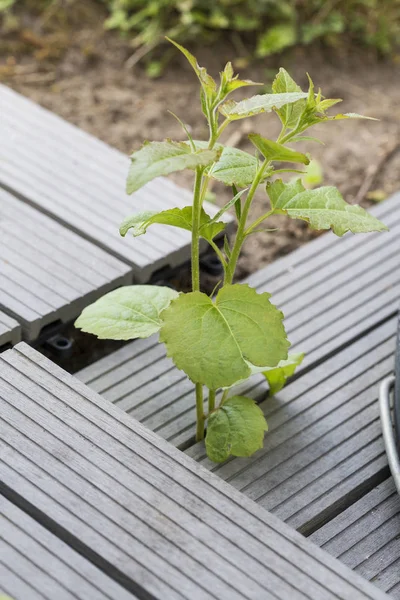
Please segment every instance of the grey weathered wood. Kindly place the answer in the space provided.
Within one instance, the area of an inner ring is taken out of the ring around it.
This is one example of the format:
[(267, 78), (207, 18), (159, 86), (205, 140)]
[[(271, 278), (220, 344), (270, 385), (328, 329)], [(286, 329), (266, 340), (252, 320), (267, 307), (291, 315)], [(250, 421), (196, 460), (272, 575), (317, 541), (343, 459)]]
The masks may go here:
[(217, 465), (206, 459), (203, 445), (199, 444), (188, 450), (188, 454), (245, 494), (292, 526), (306, 533), (310, 533), (368, 491), (387, 475), (387, 461), (382, 439), (377, 398), (380, 381), (393, 370), (397, 318), (393, 318), (342, 351), (290, 384), (275, 396), (264, 401), (261, 405), (269, 425), (269, 432), (265, 435), (264, 448), (248, 459), (232, 459), (223, 464)]
[[(0, 184), (16, 192), (25, 200), (104, 249), (131, 265), (135, 279), (140, 282), (147, 281), (153, 273), (164, 267), (176, 267), (190, 258), (190, 232), (164, 226), (153, 226), (145, 236), (134, 239), (130, 236), (125, 240), (118, 235), (119, 224), (129, 215), (140, 210), (162, 210), (191, 204), (191, 194), (165, 178), (152, 181), (132, 196), (126, 196), (125, 183), (129, 165), (128, 157), (4, 86), (0, 86), (0, 132), (2, 143), (0, 166)], [(216, 209), (207, 203), (206, 210), (215, 215)]]
[(25, 339), (35, 340), (43, 327), (57, 321), (66, 322), (76, 317), (85, 306), (99, 297), (109, 290), (131, 282), (130, 267), (104, 251), (18, 199), (3, 189), (0, 189), (0, 309), (11, 315), (21, 323)]
[[(327, 234), (248, 278), (249, 284), (257, 286), (258, 291), (272, 292), (272, 301), (285, 313), (288, 336), (293, 344), (291, 351), (306, 351), (306, 358), (299, 372), (309, 368), (345, 346), (369, 329), (397, 312), (400, 293), (400, 195), (396, 195), (372, 211), (391, 228), (390, 233), (346, 236), (342, 239)], [(175, 445), (187, 445), (194, 438), (195, 424), (195, 402), (192, 386), (183, 373), (174, 368), (171, 360), (166, 358), (163, 349), (158, 347), (155, 339), (136, 341), (81, 371), (77, 376), (94, 389)], [(258, 384), (257, 399), (267, 392), (267, 387), (261, 376), (253, 378), (251, 386)]]
[(392, 598), (400, 599), (400, 500), (391, 477), (378, 486), (346, 510), (313, 534), (310, 538), (317, 544), (383, 590), (389, 593)]
[(13, 345), (17, 343), (21, 340), (21, 327), (17, 321), (4, 313), (0, 309), (0, 348), (8, 344), (12, 344)]
[(26, 345), (20, 344), (14, 349), (3, 353), (0, 358), (1, 436), (1, 478), (4, 494), (22, 503), (29, 503), (31, 512), (45, 515), (68, 533), (70, 545), (80, 544), (81, 550), (100, 555), (106, 564), (119, 571), (127, 589), (134, 585), (161, 600), (214, 598), (220, 600), (249, 599), (318, 600), (382, 598), (386, 596), (230, 486), (203, 468)]
[(87, 560), (72, 549), (15, 505), (8, 501), (4, 496), (0, 496), (0, 593), (7, 594), (14, 600), (133, 600), (137, 597), (123, 588)]

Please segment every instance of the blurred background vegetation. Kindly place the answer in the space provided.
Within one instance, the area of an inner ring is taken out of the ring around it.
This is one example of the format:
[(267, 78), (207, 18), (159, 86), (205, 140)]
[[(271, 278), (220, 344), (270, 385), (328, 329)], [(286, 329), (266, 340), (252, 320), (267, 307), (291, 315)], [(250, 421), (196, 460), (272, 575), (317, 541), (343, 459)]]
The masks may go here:
[[(168, 52), (160, 51), (166, 34), (182, 43), (212, 44), (228, 35), (240, 51), (241, 45), (252, 58), (263, 58), (280, 52), (295, 45), (308, 45), (316, 41), (331, 46), (347, 44), (363, 45), (375, 49), (378, 55), (395, 55), (400, 45), (400, 0), (166, 0), (97, 0), (103, 9), (104, 28), (117, 30), (129, 40), (131, 47), (137, 52), (133, 55), (132, 64), (145, 58), (149, 75), (158, 76), (168, 58)], [(81, 11), (85, 2), (54, 0), (0, 0), (0, 12), (5, 30), (18, 28), (18, 10), (22, 9), (45, 14), (66, 11)]]

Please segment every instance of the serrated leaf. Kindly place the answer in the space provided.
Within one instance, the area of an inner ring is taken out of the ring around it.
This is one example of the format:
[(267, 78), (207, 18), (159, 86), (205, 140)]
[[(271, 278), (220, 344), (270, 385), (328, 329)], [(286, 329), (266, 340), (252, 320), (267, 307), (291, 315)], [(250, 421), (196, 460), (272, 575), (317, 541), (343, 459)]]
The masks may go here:
[(223, 462), (231, 455), (242, 457), (250, 456), (263, 446), (264, 433), (269, 429), (262, 411), (252, 398), (241, 396), (233, 396), (225, 401), (221, 407), (211, 414), (208, 420), (207, 433), (205, 443), (208, 457), (215, 462)]
[(249, 134), (249, 139), (268, 161), (277, 161), (299, 163), (307, 165), (310, 163), (310, 159), (304, 154), (293, 150), (271, 140), (264, 138), (258, 134)]
[(257, 95), (247, 99), (237, 102), (232, 100), (226, 102), (219, 107), (220, 112), (229, 120), (237, 120), (273, 110), (277, 110), (288, 104), (293, 103), (303, 98), (307, 98), (307, 94), (302, 92), (295, 92), (293, 93), (271, 94)]
[[(301, 99), (294, 103), (288, 104), (277, 111), (278, 114), (283, 124), (288, 128), (292, 129), (295, 127), (304, 108), (306, 103), (306, 99)], [(285, 93), (302, 92), (300, 86), (298, 86), (285, 69), (280, 68), (272, 85), (272, 89), (275, 94)]]
[(275, 182), (267, 184), (267, 191), (275, 212), (286, 214), (290, 217), (307, 221), (313, 229), (331, 229), (336, 235), (341, 236), (348, 231), (358, 233), (387, 230), (388, 228), (372, 215), (359, 206), (346, 203), (340, 193), (336, 188), (328, 186), (306, 191), (300, 180), (284, 185), (280, 179)]
[(196, 152), (192, 152), (190, 145), (184, 142), (176, 142), (169, 140), (162, 142), (145, 142), (140, 150), (134, 152), (131, 156), (131, 163), (128, 175), (127, 184), (127, 193), (131, 194), (153, 179), (160, 176), (185, 169), (195, 169), (200, 166), (207, 166), (213, 163), (219, 156), (219, 150), (200, 149)]
[(297, 368), (302, 362), (304, 358), (304, 353), (299, 353), (297, 354), (289, 354), (287, 360), (281, 361), (278, 363), (277, 367), (266, 370), (262, 372), (269, 384), (270, 395), (273, 395), (282, 389), (286, 383), (287, 379), (293, 375)]
[(223, 286), (214, 300), (202, 292), (193, 292), (179, 296), (161, 315), (163, 322), (160, 339), (166, 344), (167, 353), (173, 360), (177, 367), (185, 372), (193, 382), (206, 384), (211, 390), (229, 386), (238, 380), (247, 378), (251, 371), (246, 361), (258, 366), (276, 366), (279, 361), (287, 358), (287, 350), (289, 346), (283, 324), (283, 314), (269, 302), (270, 294), (259, 294), (247, 285), (237, 284)]
[(243, 187), (251, 184), (255, 177), (258, 166), (258, 162), (256, 158), (250, 154), (239, 149), (230, 147), (224, 147), (221, 155), (219, 159), (211, 168), (208, 172), (210, 176), (226, 185), (235, 185)]
[[(124, 237), (130, 229), (134, 237), (144, 234), (149, 226), (153, 224), (162, 224), (176, 227), (191, 231), (192, 227), (193, 210), (192, 206), (181, 208), (175, 208), (160, 212), (154, 211), (144, 211), (128, 217), (124, 220), (120, 227), (120, 234)], [(200, 235), (208, 241), (212, 240), (216, 236), (225, 229), (226, 224), (220, 221), (218, 222), (216, 216), (212, 219), (202, 207), (200, 217)]]
[(117, 289), (105, 295), (94, 303), (84, 309), (82, 313), (75, 323), (75, 326), (85, 332), (94, 334), (100, 339), (128, 340), (136, 338), (146, 338), (159, 331), (161, 324), (160, 313), (169, 306), (170, 302), (179, 296), (178, 292), (168, 287), (145, 285), (133, 285)]

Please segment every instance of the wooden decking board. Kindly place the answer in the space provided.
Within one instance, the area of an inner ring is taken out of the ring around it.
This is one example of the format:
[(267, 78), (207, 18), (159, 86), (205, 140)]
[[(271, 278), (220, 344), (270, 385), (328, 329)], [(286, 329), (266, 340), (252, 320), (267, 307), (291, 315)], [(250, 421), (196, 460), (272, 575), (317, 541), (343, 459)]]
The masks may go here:
[[(144, 237), (122, 239), (118, 233), (119, 225), (126, 216), (140, 210), (161, 210), (191, 204), (191, 194), (168, 180), (161, 178), (150, 183), (130, 197), (125, 194), (125, 182), (130, 160), (121, 153), (5, 87), (0, 86), (0, 103), (2, 110), (0, 129), (2, 133), (4, 159), (0, 164), (0, 184), (20, 195), (23, 199), (109, 252), (131, 265), (135, 279), (139, 282), (147, 281), (153, 273), (165, 266), (176, 267), (190, 258), (190, 233), (179, 229), (154, 225)], [(217, 211), (212, 205), (207, 204), (206, 209), (213, 214)]]
[[(248, 279), (249, 284), (258, 283), (258, 291), (272, 292), (272, 300), (286, 315), (285, 322), (289, 339), (293, 345), (291, 351), (305, 351), (306, 357), (298, 373), (303, 372), (354, 341), (365, 332), (397, 313), (400, 294), (400, 265), (398, 259), (400, 248), (400, 196), (397, 195), (373, 210), (392, 228), (389, 233), (348, 236), (341, 240), (327, 234), (281, 260), (281, 267), (276, 271), (275, 263)], [(195, 435), (195, 403), (191, 385), (186, 382), (184, 374), (178, 372), (162, 350), (156, 348), (156, 341), (138, 340), (78, 373), (79, 378), (100, 393), (175, 445), (185, 447)], [(260, 399), (268, 390), (265, 382), (260, 375), (241, 389)]]
[(3, 496), (0, 496), (0, 533), (0, 592), (8, 595), (14, 600), (72, 600), (133, 600), (137, 597), (128, 592), (94, 566)]
[(3, 442), (1, 476), (6, 491), (38, 508), (76, 539), (81, 545), (101, 554), (103, 558), (130, 579), (157, 598), (188, 598), (192, 600), (204, 598), (263, 598), (323, 600), (387, 597), (374, 588), (238, 492), (171, 446), (26, 345), (22, 344), (0, 356), (0, 393), (4, 410), (0, 424)]
[(14, 345), (21, 340), (21, 327), (17, 321), (4, 313), (0, 309), (0, 348), (5, 345), (10, 344)]
[[(271, 285), (273, 281), (277, 279), (282, 281), (286, 279), (289, 284), (296, 278), (301, 279), (303, 272), (311, 269), (312, 266), (329, 262), (329, 258), (348, 256), (348, 251), (355, 246), (368, 242), (370, 238), (380, 237), (382, 233), (376, 233), (357, 235), (347, 234), (340, 239), (331, 232), (326, 232), (312, 241), (305, 244), (295, 251), (276, 260), (271, 264), (251, 275), (251, 279), (253, 287), (259, 287), (265, 284)], [(367, 210), (390, 227), (390, 221), (398, 215), (400, 208), (400, 193), (395, 193), (389, 199)]]
[(308, 533), (337, 513), (338, 509), (372, 487), (386, 472), (387, 463), (382, 439), (377, 398), (379, 383), (393, 368), (396, 327), (396, 319), (392, 319), (357, 342), (290, 384), (273, 398), (265, 400), (261, 405), (269, 425), (262, 450), (249, 459), (233, 459), (220, 465), (215, 465), (205, 457), (204, 447), (200, 444), (188, 450), (188, 454), (235, 487), (294, 527)]
[(76, 317), (85, 306), (109, 290), (131, 282), (131, 272), (130, 267), (54, 221), (34, 208), (25, 204), (1, 188), (0, 191), (0, 308), (21, 323), (25, 339), (35, 340), (43, 327), (57, 321), (66, 322)]
[(396, 599), (400, 598), (400, 499), (397, 493), (393, 482), (390, 478), (375, 488), (346, 510), (314, 533), (311, 537), (313, 541), (366, 578), (373, 582), (392, 597)]

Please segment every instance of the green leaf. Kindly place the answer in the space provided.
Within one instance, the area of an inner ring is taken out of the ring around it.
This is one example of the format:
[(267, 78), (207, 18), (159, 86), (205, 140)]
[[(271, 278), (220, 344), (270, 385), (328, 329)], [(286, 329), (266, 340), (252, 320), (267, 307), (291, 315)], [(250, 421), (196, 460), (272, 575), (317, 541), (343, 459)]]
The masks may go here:
[(297, 39), (297, 33), (296, 24), (288, 22), (275, 25), (269, 28), (266, 33), (260, 36), (257, 43), (256, 56), (259, 58), (263, 58), (275, 53), (280, 52), (296, 43)]
[(241, 205), (240, 204), (240, 199), (243, 194), (249, 189), (247, 188), (235, 193), (237, 194), (219, 210), (216, 215), (211, 219), (210, 223), (214, 223), (215, 222), (228, 210), (234, 205), (235, 205), (235, 210), (237, 214), (237, 204)]
[(289, 345), (282, 321), (284, 315), (269, 302), (270, 294), (266, 293), (260, 294), (246, 284), (225, 285), (218, 293), (215, 301), (202, 292), (193, 292), (179, 296), (161, 315), (163, 322), (160, 339), (166, 344), (168, 356), (172, 358), (177, 367), (185, 372), (193, 382), (206, 384), (211, 390), (229, 386), (238, 380), (247, 378), (251, 372), (248, 362), (258, 366), (266, 365), (270, 367), (276, 366), (280, 360), (286, 359)]
[(304, 154), (293, 150), (271, 140), (264, 138), (258, 134), (249, 134), (249, 139), (253, 144), (263, 155), (268, 161), (278, 161), (300, 163), (307, 165), (310, 163), (310, 159)]
[(95, 334), (100, 339), (128, 340), (136, 338), (146, 338), (159, 331), (161, 324), (160, 313), (169, 306), (170, 302), (179, 296), (178, 292), (168, 287), (145, 285), (133, 285), (120, 288), (107, 294), (85, 309), (75, 323), (75, 326), (85, 332)]
[(304, 185), (307, 189), (311, 189), (322, 183), (323, 179), (323, 171), (320, 162), (315, 159), (312, 159), (306, 169), (306, 171), (302, 179)]
[(318, 143), (322, 145), (325, 145), (324, 142), (323, 142), (317, 138), (309, 136), (297, 136), (290, 139), (290, 143), (294, 143), (304, 141), (312, 141)]
[(263, 447), (264, 434), (268, 427), (262, 411), (252, 398), (241, 396), (233, 396), (225, 401), (216, 411), (211, 414), (208, 420), (207, 433), (205, 442), (208, 457), (215, 462), (223, 462), (231, 455), (242, 457), (250, 456), (259, 449)]
[(224, 251), (228, 260), (230, 259), (231, 255), (231, 250), (229, 245), (229, 241), (226, 235), (224, 237)]
[(263, 371), (263, 374), (266, 378), (269, 384), (270, 392), (271, 396), (275, 394), (283, 388), (288, 378), (293, 375), (296, 369), (302, 362), (304, 358), (304, 353), (299, 353), (297, 354), (289, 354), (287, 360), (280, 361), (276, 367)]
[(211, 168), (208, 172), (208, 175), (219, 181), (223, 182), (226, 185), (236, 185), (242, 187), (249, 185), (253, 182), (258, 167), (258, 163), (256, 158), (250, 154), (239, 149), (228, 147), (223, 147), (222, 153), (219, 159)]
[[(128, 217), (124, 220), (120, 227), (120, 234), (124, 237), (130, 228), (134, 237), (144, 234), (149, 226), (153, 224), (162, 224), (176, 227), (191, 231), (192, 229), (192, 220), (193, 210), (192, 206), (181, 208), (175, 208), (160, 212), (154, 211), (144, 211)], [(216, 236), (225, 229), (226, 224), (220, 221), (216, 222), (220, 215), (221, 211), (212, 219), (202, 207), (200, 217), (200, 235), (208, 241), (212, 240)]]
[(189, 144), (182, 142), (176, 142), (169, 140), (162, 142), (145, 142), (140, 150), (134, 152), (131, 156), (131, 163), (128, 175), (127, 184), (127, 193), (131, 194), (156, 177), (185, 169), (195, 169), (200, 166), (206, 166), (211, 164), (219, 157), (219, 151), (215, 150), (211, 150), (201, 149), (194, 153)]
[(300, 179), (285, 185), (280, 179), (272, 183), (267, 184), (267, 190), (274, 212), (286, 214), (290, 217), (307, 221), (313, 229), (331, 229), (336, 235), (341, 236), (348, 231), (357, 233), (388, 230), (386, 226), (360, 206), (347, 204), (337, 189), (333, 187), (323, 187), (312, 190), (305, 190)]
[(355, 113), (345, 113), (343, 114), (338, 114), (334, 116), (328, 118), (328, 120), (333, 120), (354, 119), (364, 119), (376, 121), (380, 120), (372, 117), (366, 116), (365, 116)]
[[(235, 203), (235, 213), (238, 221), (240, 221), (241, 217), (242, 210), (242, 206), (240, 198), (239, 197)], [(232, 184), (232, 190), (235, 198), (236, 197), (238, 196), (238, 192), (236, 187), (235, 184)]]
[[(277, 112), (283, 124), (288, 128), (294, 129), (306, 104), (306, 99), (301, 99), (294, 103), (288, 104), (281, 108)], [(290, 76), (284, 68), (280, 68), (272, 85), (273, 94), (292, 93), (302, 93), (301, 89)]]
[(295, 92), (293, 93), (271, 94), (257, 95), (239, 102), (236, 102), (232, 100), (226, 102), (220, 106), (219, 110), (228, 120), (237, 120), (273, 110), (277, 110), (288, 104), (293, 103), (303, 98), (307, 98), (307, 94), (302, 92)]
[(196, 58), (185, 48), (176, 42), (171, 39), (167, 37), (166, 39), (178, 48), (186, 58), (192, 67), (196, 74), (199, 80), (205, 97), (207, 102), (208, 106), (211, 106), (214, 101), (216, 97), (217, 90), (217, 86), (215, 80), (209, 75), (204, 67), (200, 67), (197, 62)]
[(228, 62), (225, 67), (223, 72), (220, 73), (221, 87), (221, 94), (223, 98), (224, 98), (233, 91), (242, 87), (247, 86), (258, 85), (262, 85), (262, 83), (256, 82), (249, 80), (242, 80), (238, 79), (238, 75), (234, 76), (233, 68), (231, 62)]

